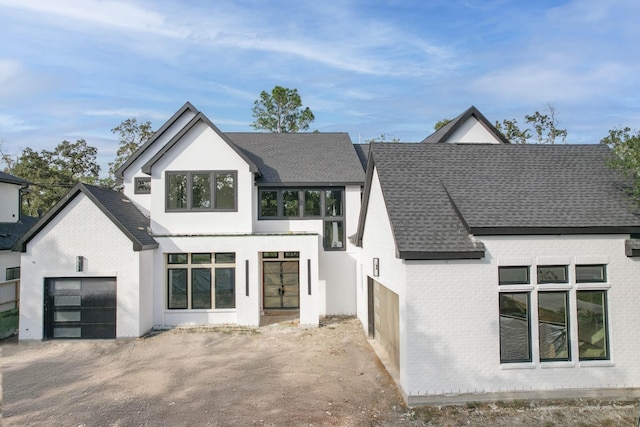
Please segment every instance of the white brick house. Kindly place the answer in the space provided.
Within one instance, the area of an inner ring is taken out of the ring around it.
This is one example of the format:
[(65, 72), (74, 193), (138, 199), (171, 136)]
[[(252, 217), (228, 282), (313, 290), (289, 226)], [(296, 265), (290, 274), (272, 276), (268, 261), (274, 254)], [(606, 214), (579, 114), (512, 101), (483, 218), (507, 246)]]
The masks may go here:
[(323, 314), (356, 314), (408, 402), (445, 401), (452, 395), (477, 400), (570, 389), (574, 394), (602, 388), (640, 387), (640, 367), (637, 363), (640, 286), (640, 215), (621, 190), (624, 181), (605, 165), (609, 150), (603, 146), (512, 146), (474, 106), (419, 143), (354, 145), (344, 133), (273, 134), (261, 133), (223, 133), (189, 102), (172, 116), (117, 172), (124, 185), (123, 194), (78, 184), (13, 247), (22, 252), (22, 309), (20, 315), (20, 339), (138, 337), (153, 327), (212, 324), (259, 325), (261, 315), (275, 309), (299, 313), (301, 326), (316, 326)]
[[(429, 138), (420, 144), (373, 144), (370, 149), (359, 229), (355, 240), (361, 248), (362, 286), (358, 287), (358, 316), (409, 403), (494, 399), (547, 395), (570, 390), (575, 395), (586, 395), (596, 389), (640, 387), (639, 340), (640, 259), (636, 237), (640, 231), (638, 210), (619, 188), (625, 181), (605, 165), (609, 149), (600, 145), (578, 146), (513, 145), (487, 141), (445, 144), (446, 139)], [(456, 129), (490, 128), (487, 121), (466, 116), (475, 126), (452, 122), (439, 136)]]
[(302, 326), (317, 326), (322, 314), (356, 314), (356, 247), (347, 240), (357, 227), (364, 171), (347, 133), (272, 134), (268, 133), (223, 133), (202, 113), (187, 102), (116, 172), (124, 187), (122, 194), (85, 185), (77, 185), (18, 242), (14, 249), (23, 251), (23, 309), (20, 314), (20, 339), (119, 337), (139, 337), (154, 326), (232, 324), (259, 326), (261, 314), (273, 310), (297, 311)]

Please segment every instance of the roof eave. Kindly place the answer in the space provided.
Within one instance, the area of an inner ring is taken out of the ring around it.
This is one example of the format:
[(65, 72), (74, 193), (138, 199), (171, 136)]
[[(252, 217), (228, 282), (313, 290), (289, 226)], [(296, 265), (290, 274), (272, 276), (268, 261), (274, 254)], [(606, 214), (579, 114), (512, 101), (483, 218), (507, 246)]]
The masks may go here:
[(503, 227), (470, 227), (470, 233), (477, 236), (504, 235), (564, 235), (593, 234), (629, 234), (640, 233), (640, 226), (601, 226), (579, 227), (573, 227), (565, 226), (561, 227), (543, 226), (530, 227), (524, 226), (507, 226)]
[(405, 260), (453, 260), (460, 259), (458, 260), (471, 259), (481, 259), (485, 257), (485, 250), (471, 250), (469, 251), (398, 251), (398, 258)]

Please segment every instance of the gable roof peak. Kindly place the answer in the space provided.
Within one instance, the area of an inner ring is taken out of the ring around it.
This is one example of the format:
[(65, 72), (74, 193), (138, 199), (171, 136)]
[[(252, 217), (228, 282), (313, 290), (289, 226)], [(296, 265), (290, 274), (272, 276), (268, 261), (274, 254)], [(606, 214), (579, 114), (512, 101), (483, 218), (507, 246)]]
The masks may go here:
[(124, 171), (136, 160), (159, 138), (181, 117), (187, 112), (190, 112), (197, 115), (200, 111), (187, 100), (184, 105), (173, 114), (154, 134), (131, 155), (114, 173), (116, 180), (122, 180), (124, 177)]
[(469, 118), (473, 117), (486, 127), (487, 130), (500, 142), (506, 144), (510, 143), (507, 139), (473, 104), (465, 111), (437, 130), (422, 141), (424, 143), (439, 143), (446, 142)]
[(250, 171), (260, 176), (260, 171), (256, 164), (241, 151), (236, 144), (213, 123), (203, 112), (197, 112), (197, 114), (155, 154), (152, 158), (143, 165), (141, 169), (143, 173), (151, 175), (151, 171), (154, 165), (172, 149), (178, 142), (185, 135), (199, 123), (202, 122), (210, 128), (226, 143), (249, 165)]

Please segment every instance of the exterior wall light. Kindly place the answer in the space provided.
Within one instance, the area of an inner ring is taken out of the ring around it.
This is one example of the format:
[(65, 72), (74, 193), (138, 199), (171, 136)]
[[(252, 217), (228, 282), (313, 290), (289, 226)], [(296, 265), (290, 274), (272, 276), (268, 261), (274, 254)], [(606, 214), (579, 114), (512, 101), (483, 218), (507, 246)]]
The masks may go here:
[(82, 256), (77, 256), (76, 259), (76, 271), (79, 272), (83, 272), (84, 270), (84, 257)]
[(373, 275), (374, 277), (378, 277), (379, 275), (379, 258), (373, 258)]

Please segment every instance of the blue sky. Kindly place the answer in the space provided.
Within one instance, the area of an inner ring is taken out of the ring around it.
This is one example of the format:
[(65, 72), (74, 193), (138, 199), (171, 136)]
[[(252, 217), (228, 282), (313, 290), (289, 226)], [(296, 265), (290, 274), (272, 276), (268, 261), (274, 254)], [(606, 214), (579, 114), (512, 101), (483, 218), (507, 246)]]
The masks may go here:
[(501, 0), (388, 0), (194, 1), (161, 0), (0, 0), (0, 137), (2, 152), (18, 155), (23, 148), (52, 149), (63, 140), (85, 139), (98, 149), (103, 175), (117, 148), (117, 140), (110, 130), (128, 117), (151, 121), (156, 129), (188, 100), (224, 131), (251, 131), (251, 109), (260, 92), (278, 85), (297, 89), (317, 118), (310, 129), (348, 132), (355, 143), (384, 134), (406, 141), (419, 141), (431, 133), (437, 120), (454, 117), (473, 104), (492, 121), (516, 117), (521, 123), (524, 115), (553, 104), (570, 143), (596, 143), (614, 126), (640, 127), (640, 2), (636, 0), (515, 1)]

